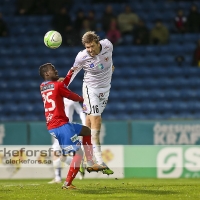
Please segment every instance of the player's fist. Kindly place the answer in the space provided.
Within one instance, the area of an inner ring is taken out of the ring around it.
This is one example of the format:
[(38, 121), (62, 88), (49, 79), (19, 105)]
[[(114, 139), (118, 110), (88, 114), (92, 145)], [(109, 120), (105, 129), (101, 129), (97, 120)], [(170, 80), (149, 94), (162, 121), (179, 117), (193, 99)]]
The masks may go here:
[(74, 70), (72, 69), (70, 69), (67, 74), (67, 76), (72, 76), (74, 72)]

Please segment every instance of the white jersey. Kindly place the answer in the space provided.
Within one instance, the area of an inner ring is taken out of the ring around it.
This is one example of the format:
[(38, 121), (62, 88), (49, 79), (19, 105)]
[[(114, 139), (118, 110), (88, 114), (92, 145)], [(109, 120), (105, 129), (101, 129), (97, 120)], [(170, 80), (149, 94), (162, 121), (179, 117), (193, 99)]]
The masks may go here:
[(110, 88), (111, 79), (112, 75), (112, 69), (113, 63), (112, 56), (113, 46), (111, 42), (107, 39), (103, 39), (105, 40), (100, 40), (100, 43), (102, 47), (101, 52), (97, 55), (93, 57), (91, 57), (88, 53), (86, 49), (82, 51), (80, 51), (76, 57), (73, 67), (75, 70), (74, 74), (71, 79), (71, 81), (82, 68), (85, 72), (84, 74), (84, 78), (83, 82), (88, 86), (92, 87), (93, 88)]

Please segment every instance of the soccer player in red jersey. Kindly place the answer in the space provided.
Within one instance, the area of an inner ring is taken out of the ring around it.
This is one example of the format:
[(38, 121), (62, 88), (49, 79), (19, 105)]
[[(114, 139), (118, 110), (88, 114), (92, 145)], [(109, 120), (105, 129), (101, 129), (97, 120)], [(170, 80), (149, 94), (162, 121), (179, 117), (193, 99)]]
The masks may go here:
[(40, 89), (43, 100), (44, 105), (47, 128), (50, 134), (58, 140), (60, 145), (62, 149), (62, 153), (65, 158), (67, 154), (73, 153), (73, 159), (70, 166), (66, 179), (61, 189), (76, 189), (76, 187), (72, 185), (72, 182), (79, 170), (81, 161), (83, 156), (83, 153), (81, 149), (81, 142), (77, 136), (84, 136), (82, 141), (88, 166), (96, 169), (96, 171), (101, 171), (104, 169), (99, 165), (94, 163), (92, 159), (93, 155), (93, 150), (91, 142), (91, 130), (87, 127), (80, 124), (70, 123), (68, 117), (65, 115), (63, 97), (79, 102), (83, 102), (83, 98), (75, 93), (74, 93), (67, 88), (74, 70), (70, 70), (65, 78), (62, 82), (56, 81), (59, 79), (58, 72), (55, 68), (51, 63), (47, 63), (39, 67), (39, 72), (40, 76), (44, 79), (44, 82), (40, 85)]

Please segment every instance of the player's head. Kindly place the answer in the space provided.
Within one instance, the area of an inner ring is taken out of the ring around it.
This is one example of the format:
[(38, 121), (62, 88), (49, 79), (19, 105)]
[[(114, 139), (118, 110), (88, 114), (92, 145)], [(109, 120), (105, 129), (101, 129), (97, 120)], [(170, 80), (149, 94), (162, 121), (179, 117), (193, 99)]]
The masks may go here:
[(101, 46), (99, 42), (100, 39), (99, 36), (92, 31), (89, 31), (85, 33), (82, 38), (82, 42), (85, 47), (87, 51), (91, 56), (95, 56), (95, 55), (99, 54), (100, 50), (101, 50)]
[(39, 67), (39, 75), (46, 81), (48, 80), (53, 81), (57, 81), (59, 79), (58, 72), (55, 68), (51, 63), (46, 63)]

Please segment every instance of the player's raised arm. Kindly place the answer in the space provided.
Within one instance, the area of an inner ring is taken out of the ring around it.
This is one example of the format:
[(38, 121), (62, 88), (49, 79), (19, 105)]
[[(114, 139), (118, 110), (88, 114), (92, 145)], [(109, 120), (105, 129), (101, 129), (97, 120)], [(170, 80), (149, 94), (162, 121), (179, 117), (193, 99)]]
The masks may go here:
[(83, 67), (82, 64), (83, 60), (82, 57), (81, 52), (79, 52), (75, 59), (75, 61), (72, 68), (69, 70), (73, 70), (73, 74), (70, 80), (69, 84), (72, 82), (75, 77)]
[(68, 86), (70, 82), (72, 76), (74, 72), (74, 70), (72, 69), (70, 69), (67, 74), (65, 78), (62, 80), (65, 85)]

